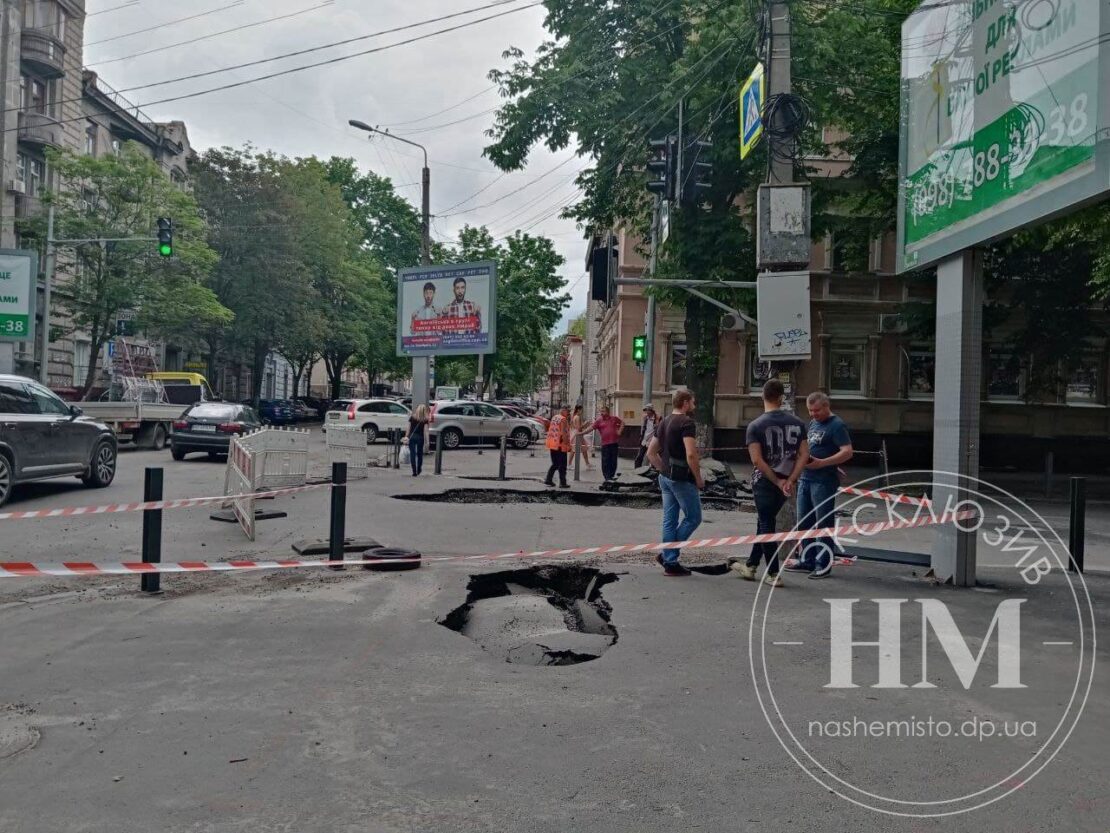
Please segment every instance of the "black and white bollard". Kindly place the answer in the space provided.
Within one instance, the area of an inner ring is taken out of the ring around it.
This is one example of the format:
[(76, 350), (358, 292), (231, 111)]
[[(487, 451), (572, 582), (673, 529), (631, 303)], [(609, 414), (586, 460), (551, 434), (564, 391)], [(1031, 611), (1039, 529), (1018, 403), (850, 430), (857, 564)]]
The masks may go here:
[[(329, 560), (334, 562), (345, 561), (345, 527), (347, 479), (347, 464), (343, 462), (334, 462), (332, 466), (332, 481), (329, 538)], [(342, 569), (342, 566), (334, 566), (333, 569)]]
[(498, 478), (501, 482), (506, 480), (507, 451), (508, 436), (502, 436), (500, 440), (499, 459), (499, 473)]
[[(142, 563), (159, 564), (161, 561), (162, 509), (143, 510), (142, 537)], [(144, 478), (144, 502), (162, 501), (163, 497), (163, 468), (146, 468)], [(160, 573), (141, 574), (141, 591), (148, 593), (160, 593)]]

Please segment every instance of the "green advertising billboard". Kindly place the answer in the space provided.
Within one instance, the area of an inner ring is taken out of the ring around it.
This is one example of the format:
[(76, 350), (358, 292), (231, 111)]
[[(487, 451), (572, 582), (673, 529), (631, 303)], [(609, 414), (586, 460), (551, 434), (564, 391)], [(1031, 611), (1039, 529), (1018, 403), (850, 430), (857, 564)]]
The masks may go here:
[(1100, 79), (1108, 77), (1104, 47), (1108, 16), (1099, 0), (927, 0), (904, 23), (902, 33), (902, 113), (898, 226), (898, 272), (924, 267), (944, 257), (1070, 210), (1107, 192), (1110, 182), (1106, 92)]
[(9, 250), (0, 250), (0, 341), (32, 342), (34, 336), (38, 263), (37, 253), (33, 251)]

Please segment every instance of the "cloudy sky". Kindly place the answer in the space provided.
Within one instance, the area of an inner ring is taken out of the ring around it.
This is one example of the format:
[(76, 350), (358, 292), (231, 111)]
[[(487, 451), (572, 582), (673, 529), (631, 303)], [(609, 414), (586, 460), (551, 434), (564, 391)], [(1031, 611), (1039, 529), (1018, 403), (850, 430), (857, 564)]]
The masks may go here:
[[(306, 54), (201, 78), (142, 88), (137, 87), (368, 35), (487, 5), (495, 0), (189, 0), (172, 4), (157, 0), (87, 0), (85, 64), (137, 106), (388, 45), (512, 9), (523, 10), (417, 42), (236, 88), (142, 108), (153, 120), (185, 120), (194, 147), (253, 144), (285, 155), (351, 156), (365, 168), (390, 177), (401, 194), (419, 207), (421, 155), (417, 149), (383, 137), (373, 138), (346, 125), (351, 117), (388, 129), (427, 146), (432, 178), (433, 235), (439, 240), (452, 239), (465, 224), (487, 225), (496, 237), (521, 229), (551, 237), (566, 261), (562, 273), (574, 297), (567, 318), (584, 309), (587, 283), (583, 277), (584, 243), (573, 222), (558, 219), (559, 208), (574, 199), (573, 176), (584, 162), (537, 148), (525, 170), (502, 176), (481, 154), (499, 97), (486, 76), (490, 69), (504, 66), (502, 51), (513, 45), (529, 54), (545, 39), (543, 6), (526, 7), (535, 0), (509, 0), (503, 6)], [(233, 33), (216, 33), (258, 22)]]

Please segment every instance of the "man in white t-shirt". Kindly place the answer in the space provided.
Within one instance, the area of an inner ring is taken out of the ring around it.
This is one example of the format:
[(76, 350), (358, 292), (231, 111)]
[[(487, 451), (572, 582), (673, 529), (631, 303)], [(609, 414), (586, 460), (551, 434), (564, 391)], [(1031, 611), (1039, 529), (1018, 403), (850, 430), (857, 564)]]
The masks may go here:
[(658, 417), (652, 405), (646, 405), (643, 409), (643, 418), (641, 428), (641, 443), (634, 464), (634, 468), (640, 468), (642, 465), (652, 438), (655, 436), (656, 427), (658, 423)]

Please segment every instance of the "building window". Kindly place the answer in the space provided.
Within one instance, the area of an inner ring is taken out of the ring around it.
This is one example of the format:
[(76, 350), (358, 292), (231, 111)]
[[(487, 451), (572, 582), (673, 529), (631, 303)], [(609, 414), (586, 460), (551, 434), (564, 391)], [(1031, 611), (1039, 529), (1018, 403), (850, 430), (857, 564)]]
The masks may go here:
[(47, 87), (44, 82), (34, 78), (23, 76), (21, 80), (21, 105), (24, 110), (46, 115), (47, 111)]
[(91, 345), (89, 341), (76, 340), (73, 344), (73, 384), (77, 386), (81, 385), (85, 382), (91, 360)]
[(96, 156), (97, 140), (97, 128), (95, 124), (87, 125), (85, 141), (85, 154), (91, 156)]
[(1024, 374), (1019, 357), (1004, 348), (992, 347), (989, 351), (987, 374), (987, 395), (989, 399), (1000, 400), (1020, 400), (1024, 392)]
[(1096, 404), (1100, 401), (1099, 378), (1100, 364), (1096, 356), (1087, 356), (1067, 374), (1066, 399), (1067, 404)]
[(753, 343), (750, 351), (749, 370), (749, 391), (753, 393), (762, 392), (763, 385), (770, 380), (772, 373), (772, 365), (770, 361), (766, 361), (760, 360), (758, 352)]
[(42, 191), (45, 178), (45, 161), (28, 157), (27, 192), (28, 196), (37, 197)]
[(685, 387), (686, 383), (687, 349), (686, 342), (671, 342), (671, 349), (670, 374), (670, 385), (673, 387)]
[(835, 394), (862, 395), (864, 378), (863, 367), (865, 351), (863, 344), (857, 345), (833, 345), (830, 349), (830, 393)]
[(19, 186), (18, 190), (26, 194), (26, 186), (28, 158), (22, 153), (17, 153), (17, 163), (15, 169), (15, 179)]
[(931, 347), (917, 346), (910, 349), (908, 353), (908, 379), (907, 390), (909, 398), (913, 399), (918, 398), (931, 399), (935, 391), (935, 352)]

